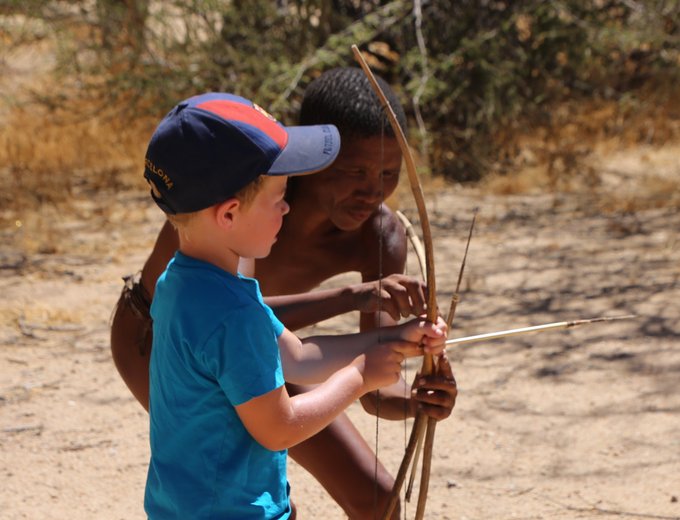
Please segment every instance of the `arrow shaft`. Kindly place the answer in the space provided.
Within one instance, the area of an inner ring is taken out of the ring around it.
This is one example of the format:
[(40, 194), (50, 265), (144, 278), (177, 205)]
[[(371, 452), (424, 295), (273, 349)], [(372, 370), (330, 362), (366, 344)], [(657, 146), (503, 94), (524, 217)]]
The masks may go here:
[(526, 334), (533, 332), (535, 332), (563, 328), (567, 328), (569, 322), (558, 322), (549, 324), (505, 330), (457, 338), (449, 339), (444, 343), (449, 347), (476, 342), (486, 341), (510, 336)]
[(463, 344), (493, 340), (499, 338), (551, 330), (570, 328), (576, 326), (594, 323), (634, 318), (636, 316), (628, 315), (627, 316), (611, 317), (604, 317), (591, 319), (568, 321), (557, 322), (539, 325), (499, 331), (457, 338), (450, 339), (445, 342), (447, 348)]

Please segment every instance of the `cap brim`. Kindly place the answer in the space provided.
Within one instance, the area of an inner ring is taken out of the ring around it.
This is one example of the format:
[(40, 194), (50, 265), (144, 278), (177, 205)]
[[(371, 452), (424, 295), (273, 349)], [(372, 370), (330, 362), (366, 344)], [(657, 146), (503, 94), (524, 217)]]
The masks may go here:
[(326, 168), (335, 160), (340, 149), (340, 137), (336, 126), (330, 125), (296, 126), (286, 128), (288, 135), (288, 141), (285, 147), (273, 163), (266, 175), (300, 175), (317, 172)]

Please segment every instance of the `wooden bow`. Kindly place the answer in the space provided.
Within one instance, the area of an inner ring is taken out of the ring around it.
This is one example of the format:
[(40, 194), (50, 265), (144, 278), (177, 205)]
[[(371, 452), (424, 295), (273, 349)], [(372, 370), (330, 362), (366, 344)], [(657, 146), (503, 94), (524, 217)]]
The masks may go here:
[[(362, 68), (387, 115), (405, 161), (409, 182), (417, 208), (421, 227), (426, 259), (426, 279), (428, 295), (427, 319), (432, 322), (436, 321), (438, 314), (434, 267), (433, 244), (430, 226), (421, 185), (417, 174), (415, 162), (402, 129), (390, 104), (356, 45), (351, 46), (355, 58)], [(416, 515), (416, 519), (423, 519), (429, 484), (430, 467), (436, 424), (436, 420), (428, 417), (422, 412), (418, 412), (416, 416), (402, 462), (398, 471), (388, 504), (382, 518), (389, 519), (393, 512), (408, 469), (419, 441), (425, 435), (422, 470)], [(432, 355), (425, 355), (420, 372), (424, 375), (430, 375), (434, 369), (434, 361)]]
[[(437, 319), (438, 311), (435, 282), (433, 245), (429, 221), (421, 186), (417, 173), (414, 160), (402, 129), (387, 99), (356, 45), (352, 45), (352, 50), (357, 61), (361, 66), (387, 115), (405, 160), (410, 186), (416, 203), (421, 225), (425, 260), (423, 263), (420, 248), (414, 243), (421, 269), (424, 273), (428, 292), (427, 320), (433, 322)], [(423, 462), (415, 520), (422, 520), (424, 513), (427, 497), (436, 420), (428, 417), (420, 411), (416, 416), (408, 443), (391, 492), (387, 506), (381, 518), (385, 520), (390, 519), (395, 507), (409, 467), (424, 438)], [(635, 315), (625, 315), (573, 320), (492, 332), (447, 340), (447, 348), (477, 342), (484, 342), (503, 337), (568, 328), (583, 325), (635, 318)], [(459, 274), (457, 286), (452, 298), (447, 320), (449, 330), (455, 314), (460, 286), (475, 219), (473, 217), (463, 260)], [(429, 375), (435, 370), (433, 357), (426, 354), (420, 371), (424, 375)], [(406, 220), (405, 227), (408, 233), (413, 234), (412, 226), (404, 216), (397, 214), (401, 221)]]

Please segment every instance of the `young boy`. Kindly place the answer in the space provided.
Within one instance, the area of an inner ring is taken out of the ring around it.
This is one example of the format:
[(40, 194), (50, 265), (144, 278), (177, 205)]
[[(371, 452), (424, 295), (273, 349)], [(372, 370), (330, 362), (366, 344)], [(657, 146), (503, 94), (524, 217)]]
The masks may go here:
[[(303, 343), (282, 325), (263, 301), (256, 281), (238, 274), (239, 258), (263, 258), (269, 254), (289, 207), (284, 198), (287, 176), (313, 173), (331, 164), (339, 149), (339, 136), (334, 126), (324, 125), (285, 128), (253, 103), (232, 94), (211, 93), (191, 98), (178, 104), (161, 122), (150, 141), (145, 160), (145, 176), (151, 187), (152, 197), (178, 231), (179, 248), (157, 282), (151, 310), (153, 321), (153, 344), (150, 367), (150, 424), (151, 452), (144, 507), (149, 518), (290, 518), (291, 511), (286, 473), (286, 449), (317, 433), (361, 395), (397, 381), (403, 358), (442, 351), (446, 328), (441, 319), (434, 325), (421, 320), (365, 333), (345, 336), (309, 338)], [(284, 379), (300, 384), (321, 383), (315, 389), (290, 398), (284, 384)]]
[[(375, 326), (378, 307), (384, 311), (380, 317), (384, 323), (410, 314), (419, 315), (424, 307), (423, 285), (415, 279), (402, 275), (406, 259), (406, 239), (403, 229), (391, 210), (381, 202), (395, 190), (401, 164), (401, 153), (378, 101), (360, 69), (347, 67), (325, 72), (307, 87), (301, 110), (301, 124), (310, 124), (327, 121), (339, 127), (343, 142), (338, 158), (323, 173), (292, 178), (286, 198), (292, 206), (269, 256), (243, 266), (244, 271), (257, 277), (267, 302), (288, 329), (293, 330), (348, 311), (361, 310), (361, 330)], [(373, 451), (347, 417), (343, 413), (328, 428), (290, 450), (290, 456), (313, 474), (351, 519), (371, 517), (375, 506), (380, 512), (393, 484), (393, 478), (380, 463), (377, 467)], [(148, 370), (150, 343), (148, 307), (156, 280), (178, 247), (178, 237), (173, 227), (166, 222), (137, 282), (128, 282), (116, 311), (112, 327), (112, 353), (118, 369), (129, 388), (144, 407), (148, 407)], [(389, 390), (381, 389), (379, 405), (374, 394), (366, 394), (361, 402), (369, 412), (393, 419), (412, 417), (418, 407), (437, 419), (448, 418), (455, 403), (456, 388), (450, 365), (443, 356), (439, 361), (440, 375), (414, 379), (413, 394), (403, 381)], [(362, 283), (342, 288), (308, 292), (330, 276), (351, 271), (361, 273)], [(395, 94), (385, 82), (379, 80), (404, 128), (405, 115)], [(378, 284), (381, 255), (385, 278)], [(378, 288), (382, 299), (378, 304)]]

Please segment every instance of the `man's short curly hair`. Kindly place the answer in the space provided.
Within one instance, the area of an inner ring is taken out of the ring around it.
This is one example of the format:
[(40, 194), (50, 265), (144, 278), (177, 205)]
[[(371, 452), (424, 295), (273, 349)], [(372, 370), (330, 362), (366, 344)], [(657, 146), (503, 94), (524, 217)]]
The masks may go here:
[[(363, 71), (356, 67), (342, 67), (328, 70), (311, 82), (305, 90), (300, 110), (299, 121), (300, 125), (321, 124), (334, 124), (338, 129), (342, 138), (364, 138), (382, 135), (395, 137), (387, 116)], [(406, 117), (402, 106), (394, 92), (384, 79), (376, 76), (377, 81), (384, 92), (402, 128), (406, 133)]]

